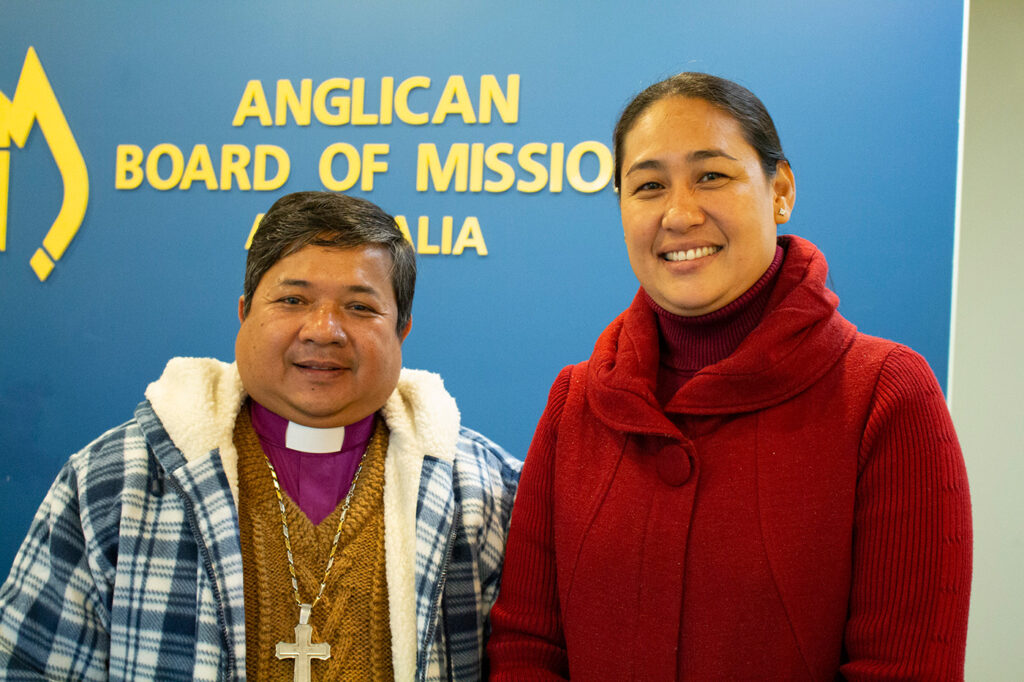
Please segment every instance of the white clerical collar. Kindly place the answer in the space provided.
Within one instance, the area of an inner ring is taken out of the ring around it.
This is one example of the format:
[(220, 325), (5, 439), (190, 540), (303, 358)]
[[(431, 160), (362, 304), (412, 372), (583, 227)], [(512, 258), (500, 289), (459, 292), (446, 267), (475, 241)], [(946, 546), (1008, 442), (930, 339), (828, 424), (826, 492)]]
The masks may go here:
[(318, 454), (333, 453), (342, 450), (345, 433), (345, 427), (319, 428), (308, 427), (294, 422), (289, 421), (286, 428), (285, 439), (285, 446), (290, 449), (302, 452)]

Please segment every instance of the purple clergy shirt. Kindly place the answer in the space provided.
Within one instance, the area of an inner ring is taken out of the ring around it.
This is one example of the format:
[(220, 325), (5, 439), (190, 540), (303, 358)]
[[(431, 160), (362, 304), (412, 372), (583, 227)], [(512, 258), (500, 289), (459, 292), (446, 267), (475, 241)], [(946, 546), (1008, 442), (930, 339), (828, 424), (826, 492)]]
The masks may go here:
[(305, 452), (288, 447), (288, 429), (296, 427), (310, 429), (292, 423), (251, 399), (251, 417), (253, 426), (263, 449), (276, 471), (281, 488), (300, 508), (314, 524), (318, 524), (332, 512), (348, 493), (354, 475), (373, 432), (375, 415), (371, 414), (358, 422), (344, 427), (343, 436), (337, 436), (339, 449), (332, 452)]

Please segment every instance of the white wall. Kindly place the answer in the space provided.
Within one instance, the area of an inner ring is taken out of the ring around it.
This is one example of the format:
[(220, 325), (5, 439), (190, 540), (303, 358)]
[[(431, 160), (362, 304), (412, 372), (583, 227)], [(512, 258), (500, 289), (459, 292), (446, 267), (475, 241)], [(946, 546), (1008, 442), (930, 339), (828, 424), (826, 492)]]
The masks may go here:
[(1024, 3), (1019, 0), (970, 0), (959, 270), (951, 378), (952, 411), (966, 459), (973, 503), (975, 548), (974, 574), (966, 666), (967, 680), (1007, 680), (1024, 678), (1024, 131)]

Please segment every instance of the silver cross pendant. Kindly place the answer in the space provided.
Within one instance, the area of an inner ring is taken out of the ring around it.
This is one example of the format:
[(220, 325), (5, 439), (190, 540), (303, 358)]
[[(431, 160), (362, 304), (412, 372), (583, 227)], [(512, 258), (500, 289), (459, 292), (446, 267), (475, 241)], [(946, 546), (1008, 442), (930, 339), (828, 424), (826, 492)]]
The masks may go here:
[(325, 642), (311, 644), (312, 628), (308, 623), (312, 606), (308, 604), (301, 604), (299, 622), (294, 629), (295, 639), (294, 643), (279, 642), (276, 646), (276, 657), (283, 660), (289, 658), (294, 659), (294, 671), (293, 678), (294, 682), (311, 682), (311, 659), (327, 660), (330, 656), (330, 644)]

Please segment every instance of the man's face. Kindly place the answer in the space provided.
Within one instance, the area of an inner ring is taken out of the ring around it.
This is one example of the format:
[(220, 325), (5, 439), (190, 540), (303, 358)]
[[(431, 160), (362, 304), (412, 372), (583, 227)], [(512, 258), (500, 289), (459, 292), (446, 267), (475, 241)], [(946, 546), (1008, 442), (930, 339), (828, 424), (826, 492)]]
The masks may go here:
[(397, 306), (390, 277), (391, 256), (382, 246), (368, 245), (344, 249), (307, 246), (277, 262), (263, 275), (253, 295), (248, 316), (243, 316), (244, 302), (239, 300), (240, 329), (236, 341), (236, 361), (245, 389), (253, 399), (284, 418), (306, 426), (322, 428), (349, 425), (381, 408), (396, 386), (402, 362), (401, 345), (412, 324), (396, 335)]

